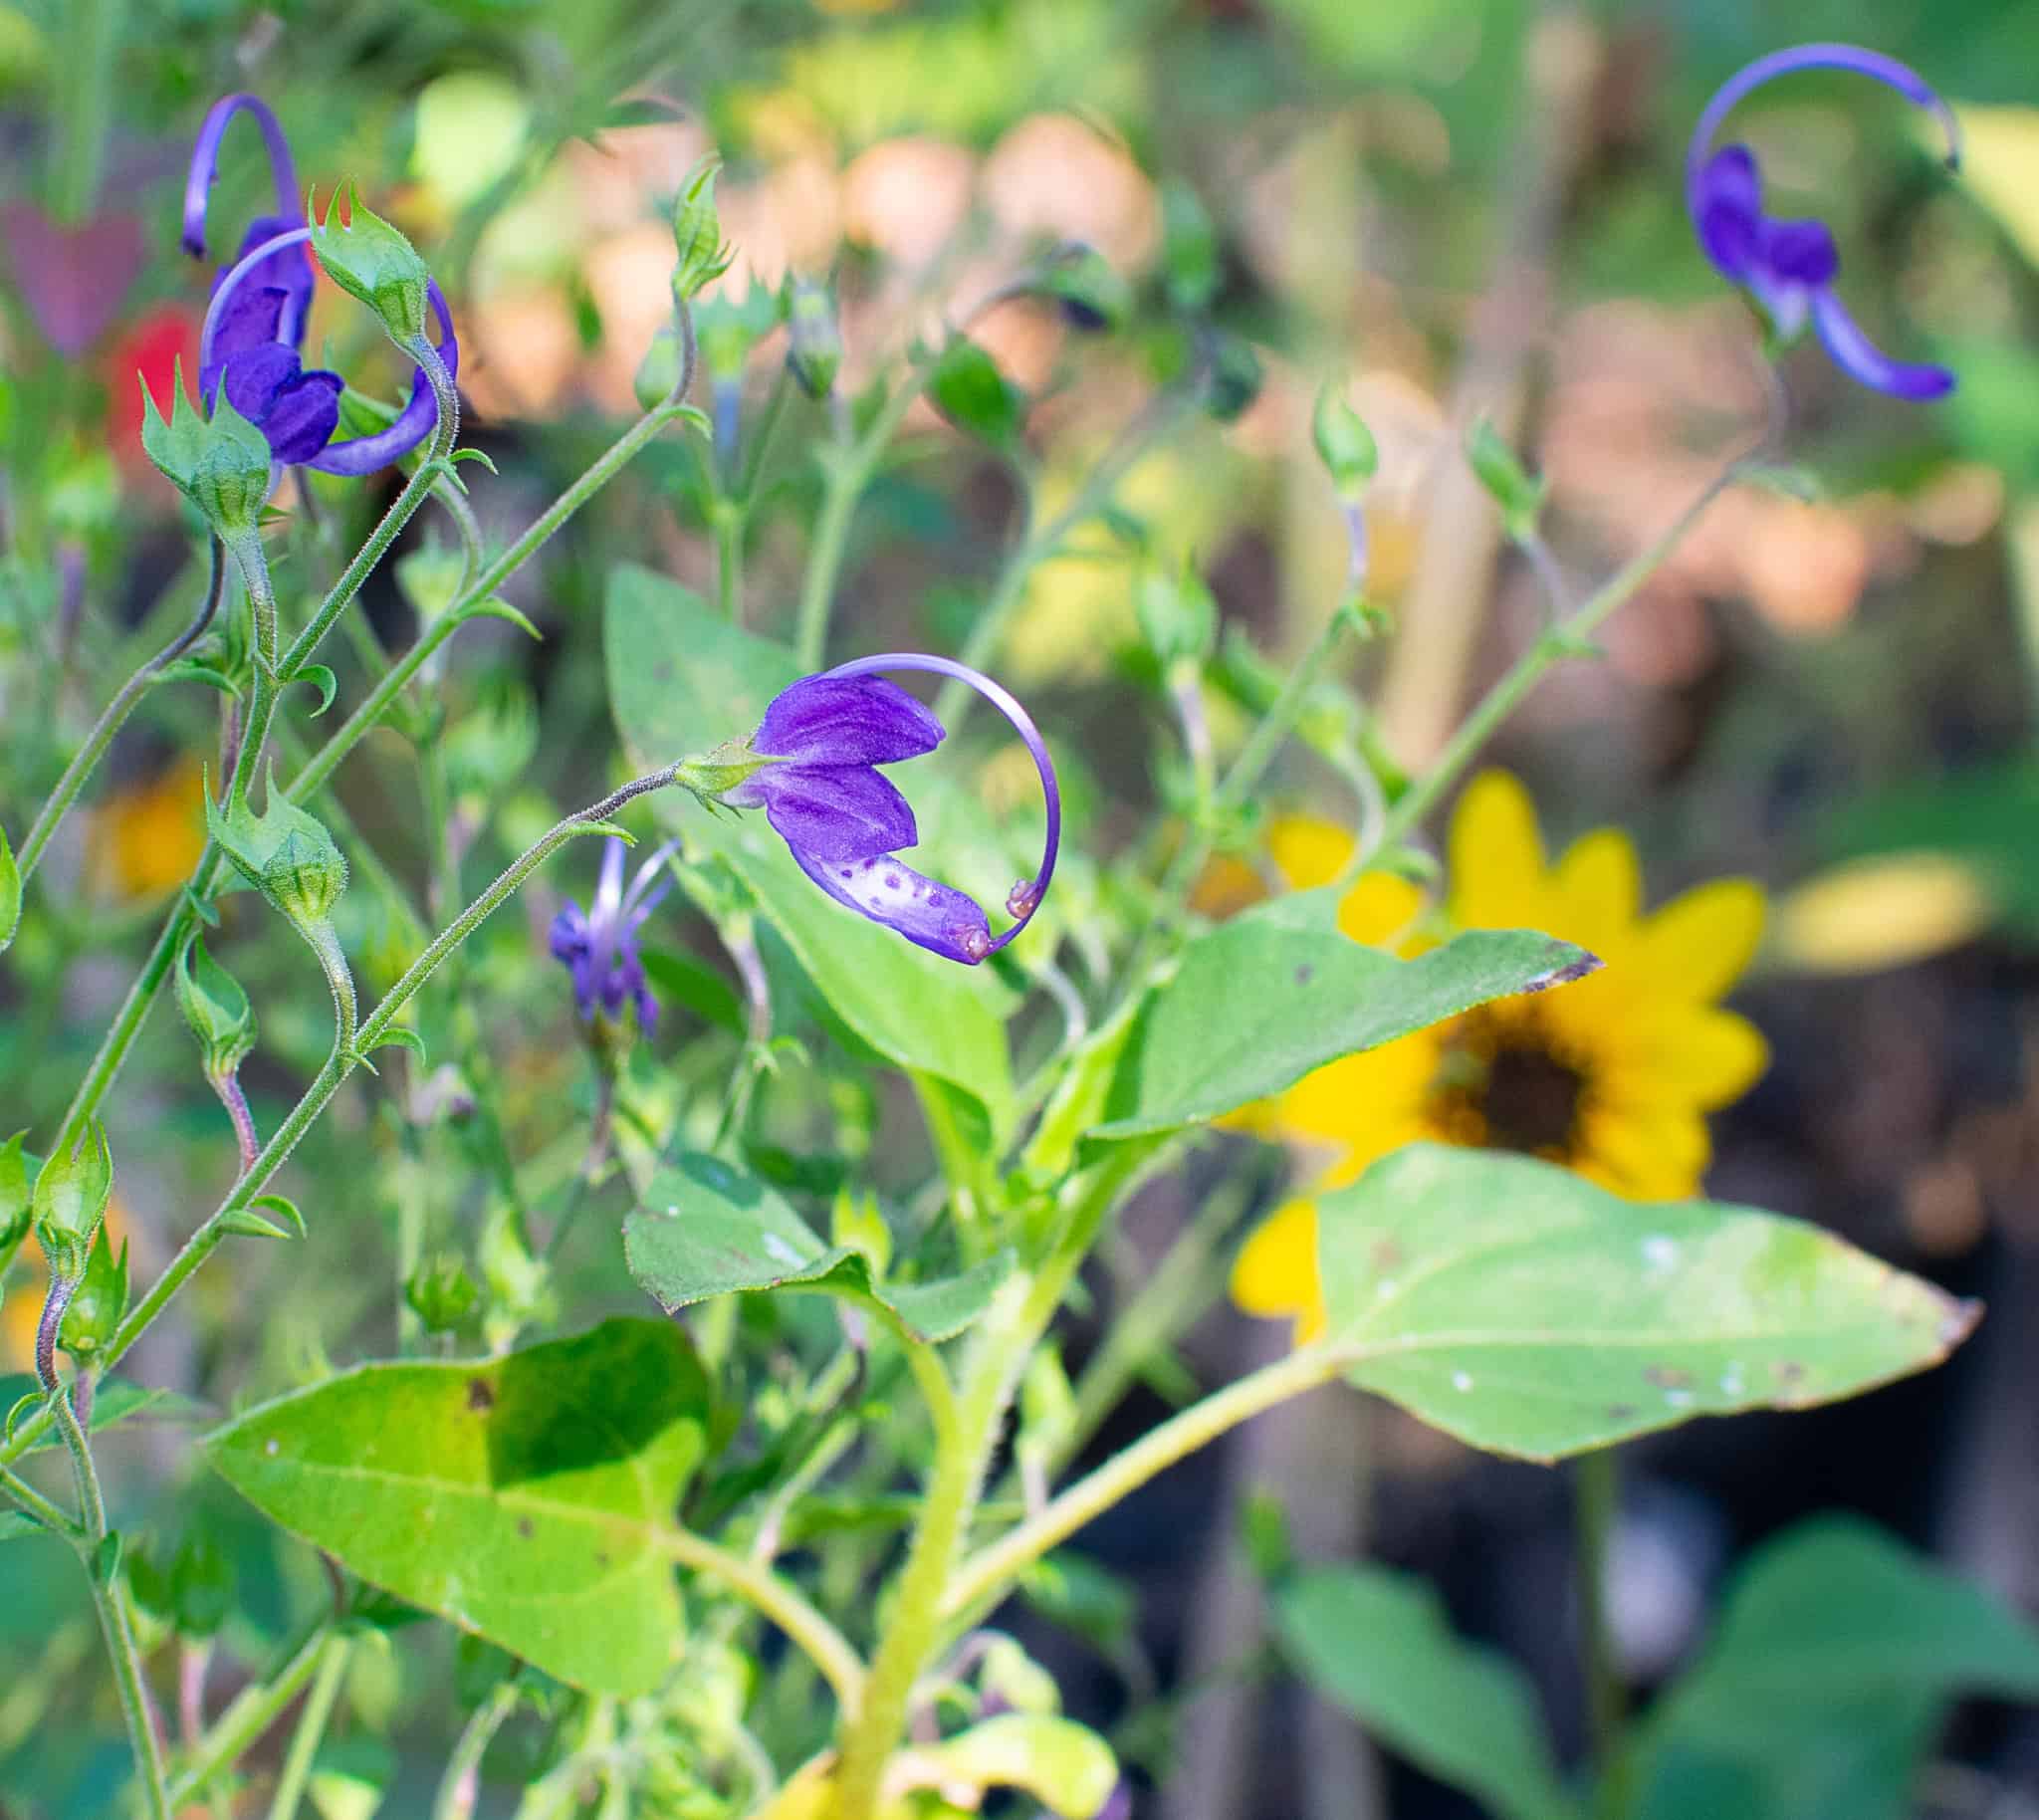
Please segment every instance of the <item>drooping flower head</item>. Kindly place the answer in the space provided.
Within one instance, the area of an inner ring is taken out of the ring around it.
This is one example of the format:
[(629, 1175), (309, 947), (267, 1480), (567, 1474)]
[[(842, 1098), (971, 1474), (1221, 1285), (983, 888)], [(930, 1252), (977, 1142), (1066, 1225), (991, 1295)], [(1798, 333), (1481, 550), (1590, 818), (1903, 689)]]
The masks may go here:
[[(257, 216), (248, 226), (234, 261), (217, 272), (201, 338), (199, 388), (209, 410), (223, 385), (236, 410), (262, 430), (278, 462), (340, 475), (365, 475), (400, 458), (429, 436), (438, 415), (430, 383), (420, 370), (405, 409), (381, 431), (336, 442), (343, 380), (336, 372), (304, 368), (302, 354), (314, 284), (314, 267), (305, 245), (312, 237), (287, 140), (273, 113), (254, 96), (237, 93), (215, 104), (200, 129), (187, 179), (182, 244), (193, 257), (204, 258), (207, 201), (225, 131), (236, 113), (246, 112), (262, 130), (276, 187), (276, 213)], [(457, 374), (458, 350), (446, 302), (435, 284), (429, 294), (439, 325), (438, 350), (449, 371)]]
[(625, 841), (616, 837), (607, 838), (600, 877), (591, 910), (584, 912), (576, 902), (568, 901), (554, 918), (549, 938), (552, 955), (568, 968), (580, 1017), (591, 1021), (598, 1012), (615, 1021), (627, 1006), (634, 1008), (638, 1029), (648, 1035), (656, 1029), (659, 1008), (647, 982), (637, 943), (638, 932), (672, 886), (663, 866), (678, 843), (666, 841), (642, 864), (625, 891), (623, 880)]
[[(974, 966), (1011, 942), (1035, 912), (1051, 880), (1060, 833), (1060, 800), (1053, 766), (1040, 735), (1021, 705), (1000, 685), (957, 661), (922, 654), (890, 653), (859, 659), (795, 683), (773, 700), (750, 744), (751, 753), (777, 761), (756, 770), (721, 798), (738, 807), (762, 807), (805, 874), (836, 901), (940, 956)], [(1016, 884), (1005, 905), (1016, 921), (995, 938), (984, 909), (966, 893), (915, 871), (895, 856), (919, 840), (914, 812), (898, 790), (876, 767), (926, 755), (946, 736), (934, 713), (878, 673), (913, 669), (961, 679), (997, 706), (1017, 730), (1036, 764), (1046, 803), (1045, 851), (1036, 877)]]
[(1848, 312), (1833, 288), (1840, 262), (1833, 235), (1819, 220), (1783, 220), (1763, 211), (1761, 169), (1750, 147), (1735, 142), (1713, 150), (1714, 137), (1729, 112), (1752, 91), (1778, 77), (1816, 67), (1846, 70), (1878, 80), (1937, 116), (1947, 136), (1949, 168), (1959, 167), (1958, 123), (1946, 103), (1907, 66), (1879, 53), (1841, 44), (1811, 44), (1771, 54), (1746, 66), (1717, 91), (1695, 127), (1687, 162), (1687, 206), (1701, 248), (1716, 271), (1746, 292), (1766, 314), (1778, 338), (1788, 340), (1800, 334), (1809, 319), (1834, 363), (1862, 383), (1895, 396), (1921, 401), (1945, 395), (1955, 384), (1953, 373), (1937, 365), (1900, 362), (1878, 350)]

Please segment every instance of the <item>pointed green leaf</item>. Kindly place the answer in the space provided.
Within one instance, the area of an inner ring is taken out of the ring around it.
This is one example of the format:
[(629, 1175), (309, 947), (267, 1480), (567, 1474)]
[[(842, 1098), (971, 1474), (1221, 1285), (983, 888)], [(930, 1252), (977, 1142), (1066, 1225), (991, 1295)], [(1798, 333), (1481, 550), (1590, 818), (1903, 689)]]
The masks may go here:
[(1274, 1605), (1283, 1646), (1303, 1679), (1352, 1714), (1383, 1744), (1438, 1779), (1471, 1794), (1503, 1820), (1560, 1820), (1579, 1811), (1563, 1791), (1531, 1687), (1522, 1672), (1498, 1653), (1455, 1636), (1437, 1592), (1418, 1578), (1383, 1568), (1332, 1567), (1306, 1572), (1282, 1585)]
[(1001, 1787), (1019, 1788), (1064, 1820), (1087, 1820), (1101, 1811), (1118, 1783), (1118, 1765), (1110, 1746), (1092, 1730), (1070, 1719), (1049, 1714), (1007, 1712), (988, 1718), (939, 1744), (908, 1749), (894, 1760), (892, 1771), (902, 1782), (937, 1788), (959, 1786), (978, 1791)]
[[(1715, 1634), (1699, 1662), (1651, 1714), (1633, 1771), (1642, 1820), (1703, 1820), (1731, 1811), (1738, 1820), (1796, 1820), (1809, 1815), (1847, 1815), (1849, 1820), (1899, 1820), (1910, 1812), (1920, 1766), (1955, 1698), (1972, 1695), (2039, 1703), (2039, 1632), (2020, 1615), (1857, 1518), (1814, 1518), (1766, 1544), (1736, 1576)], [(1731, 1805), (1702, 1806), (1702, 1802), (1730, 1790)]]
[[(222, 1223), (225, 1231), (243, 1236), (284, 1239), (307, 1237), (307, 1227), (304, 1217), (293, 1201), (279, 1194), (266, 1194), (257, 1198), (246, 1208), (239, 1210)], [(261, 1209), (276, 1214), (277, 1220), (269, 1219)]]
[(45, 1526), (36, 1518), (21, 1510), (15, 1509), (0, 1510), (0, 1542), (27, 1536), (46, 1533)]
[(939, 1343), (963, 1331), (982, 1313), (1012, 1268), (1012, 1256), (1003, 1252), (952, 1278), (922, 1283), (878, 1282), (863, 1251), (824, 1244), (772, 1188), (715, 1157), (685, 1155), (658, 1171), (624, 1229), (626, 1258), (633, 1277), (669, 1312), (718, 1294), (775, 1289), (820, 1292), (884, 1306), (921, 1338)]
[(544, 633), (523, 611), (499, 596), (489, 594), (464, 611), (460, 617), (463, 623), (472, 618), (495, 617), (517, 626), (535, 641), (544, 642)]
[[(93, 1401), (91, 1429), (95, 1434), (140, 1418), (175, 1421), (194, 1420), (203, 1406), (177, 1392), (140, 1386), (124, 1378), (104, 1378), (98, 1384)], [(44, 1396), (33, 1374), (0, 1374), (0, 1407), (12, 1409), (16, 1404), (41, 1405)], [(52, 1426), (23, 1452), (33, 1452), (61, 1445), (61, 1438)], [(20, 1416), (15, 1416), (10, 1426), (19, 1426)]]
[[(928, 953), (831, 901), (805, 877), (761, 812), (713, 819), (676, 792), (655, 798), (662, 820), (729, 864), (749, 887), (820, 994), (852, 1034), (894, 1064), (935, 1074), (976, 1096), (1001, 1123), (1013, 1095), (1003, 1024), (1016, 1001), (991, 968), (966, 968)], [(771, 700), (800, 674), (791, 652), (736, 628), (696, 593), (650, 571), (626, 566), (612, 571), (607, 595), (606, 636), (611, 704), (625, 744), (648, 768), (753, 732)], [(939, 774), (924, 770), (901, 781), (919, 806), (938, 796)], [(922, 815), (924, 866), (940, 873), (930, 817)]]
[(365, 1580), (453, 1621), (581, 1690), (625, 1697), (647, 1693), (661, 1681), (681, 1640), (681, 1612), (661, 1534), (703, 1452), (709, 1389), (687, 1339), (669, 1322), (615, 1318), (575, 1338), (552, 1341), (483, 1363), (373, 1363), (259, 1407), (208, 1437), (203, 1446), (214, 1469), (272, 1519), (330, 1553)]
[(11, 944), (19, 924), (22, 900), (22, 886), (18, 865), (4, 829), (0, 826), (0, 953), (4, 953)]
[(426, 1044), (420, 1033), (407, 1025), (391, 1024), (386, 1026), (368, 1047), (372, 1049), (392, 1045), (402, 1047), (422, 1064), (428, 1063)]
[(957, 337), (937, 356), (927, 387), (928, 396), (937, 409), (958, 427), (1000, 448), (1011, 446), (1018, 436), (1024, 409), (1023, 396), (1005, 376), (990, 353), (967, 338)]
[(1380, 1045), (1493, 999), (1557, 986), (1598, 964), (1581, 949), (1529, 931), (1471, 931), (1414, 961), (1405, 962), (1351, 941), (1336, 929), (1338, 890), (1327, 888), (1274, 899), (1214, 929), (1191, 944), (1175, 974), (1148, 996), (1108, 1098), (1099, 1138), (1126, 1138), (1201, 1122), (1283, 1089), (1328, 1061)]
[(1349, 1378), (1475, 1447), (1544, 1462), (1709, 1414), (1829, 1403), (1937, 1363), (1970, 1331), (1980, 1311), (1803, 1222), (1704, 1201), (1649, 1206), (1616, 1198), (1567, 1170), (1520, 1156), (1417, 1144), (1382, 1159), (1355, 1185), (1317, 1198), (1319, 1266), (1332, 1341), (1355, 1352)]
[(320, 695), (319, 705), (312, 711), (311, 718), (318, 718), (331, 707), (337, 694), (338, 683), (335, 673), (328, 665), (313, 664), (300, 667), (289, 680), (295, 683), (308, 683), (318, 688)]

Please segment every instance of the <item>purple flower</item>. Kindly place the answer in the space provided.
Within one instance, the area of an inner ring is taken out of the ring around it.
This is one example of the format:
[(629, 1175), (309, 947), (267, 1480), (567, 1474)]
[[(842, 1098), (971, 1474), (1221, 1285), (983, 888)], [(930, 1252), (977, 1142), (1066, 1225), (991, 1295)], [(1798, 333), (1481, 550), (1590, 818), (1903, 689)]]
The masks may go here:
[(0, 205), (0, 231), (16, 287), (42, 334), (59, 353), (72, 358), (86, 351), (111, 324), (147, 260), (141, 220), (125, 212), (107, 212), (72, 227), (52, 220), (35, 202), (18, 199)]
[(550, 929), (550, 949), (555, 958), (568, 967), (580, 1016), (592, 1021), (598, 1010), (612, 1020), (620, 1017), (626, 1005), (634, 1006), (638, 1029), (649, 1036), (656, 1028), (659, 1007), (649, 988), (637, 947), (637, 932), (669, 891), (671, 880), (659, 874), (677, 842), (665, 842), (643, 863), (625, 892), (622, 882), (625, 841), (612, 836), (606, 841), (601, 876), (590, 914), (569, 900), (557, 915)]
[[(342, 475), (363, 475), (397, 460), (427, 438), (437, 418), (430, 382), (420, 370), (407, 405), (392, 423), (376, 433), (335, 442), (343, 382), (336, 372), (303, 368), (302, 351), (314, 286), (314, 266), (303, 244), (311, 238), (287, 141), (273, 113), (255, 97), (238, 93), (215, 104), (201, 127), (187, 180), (182, 245), (195, 257), (204, 257), (207, 198), (225, 131), (235, 113), (247, 111), (264, 134), (276, 190), (277, 212), (251, 221), (233, 263), (216, 274), (200, 346), (200, 396), (210, 410), (222, 384), (236, 409), (263, 431), (278, 462)], [(439, 350), (450, 373), (458, 373), (458, 348), (445, 300), (435, 284), (429, 293), (440, 328)]]
[[(892, 653), (860, 659), (793, 684), (773, 700), (749, 746), (752, 753), (780, 761), (761, 768), (723, 797), (739, 808), (761, 806), (802, 870), (833, 899), (928, 950), (972, 966), (1011, 942), (1033, 914), (1050, 883), (1059, 839), (1060, 801), (1053, 767), (1040, 735), (1020, 704), (997, 683), (952, 660), (919, 654)], [(962, 679), (1003, 711), (1035, 760), (1046, 802), (1048, 828), (1038, 875), (1014, 887), (1005, 907), (1018, 921), (995, 939), (984, 909), (970, 896), (904, 865), (895, 855), (919, 840), (914, 813), (896, 788), (874, 768), (933, 752), (946, 732), (930, 710), (874, 672), (915, 669)]]
[(1702, 250), (1715, 269), (1754, 298), (1782, 339), (1796, 337), (1809, 318), (1830, 357), (1846, 372), (1868, 386), (1906, 399), (1923, 400), (1940, 397), (1954, 387), (1953, 373), (1937, 365), (1903, 363), (1883, 354), (1856, 324), (1833, 289), (1840, 258), (1830, 230), (1819, 220), (1781, 220), (1763, 211), (1761, 171), (1752, 150), (1739, 143), (1712, 150), (1713, 138), (1728, 113), (1753, 90), (1781, 75), (1812, 68), (1837, 68), (1872, 77), (1937, 115), (1947, 135), (1949, 168), (1958, 167), (1959, 133), (1951, 110), (1913, 70), (1889, 57), (1844, 44), (1813, 44), (1775, 53), (1747, 65), (1716, 93), (1699, 120), (1688, 152), (1687, 205)]

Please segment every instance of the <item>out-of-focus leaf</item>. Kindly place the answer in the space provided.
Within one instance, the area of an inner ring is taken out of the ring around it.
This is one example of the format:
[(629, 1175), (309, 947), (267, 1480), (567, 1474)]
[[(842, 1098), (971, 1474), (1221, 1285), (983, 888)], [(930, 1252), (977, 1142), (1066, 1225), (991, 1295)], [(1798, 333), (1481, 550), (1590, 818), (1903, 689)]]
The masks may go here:
[[(98, 1384), (93, 1402), (91, 1428), (94, 1434), (141, 1418), (171, 1421), (191, 1421), (203, 1413), (201, 1405), (180, 1393), (165, 1389), (144, 1387), (124, 1378), (106, 1378)], [(0, 1411), (9, 1410), (25, 1399), (41, 1400), (40, 1387), (32, 1373), (0, 1375)], [(52, 1426), (25, 1453), (60, 1446), (61, 1439)]]
[(477, 1363), (371, 1363), (254, 1409), (205, 1440), (212, 1467), (272, 1520), (327, 1551), (360, 1577), (494, 1642), (576, 1688), (623, 1697), (648, 1693), (664, 1677), (681, 1634), (681, 1612), (661, 1534), (703, 1452), (710, 1390), (686, 1337), (667, 1321), (612, 1319), (585, 1333)]
[(888, 1773), (902, 1783), (939, 1789), (966, 1787), (980, 1792), (999, 1787), (1020, 1788), (1064, 1820), (1087, 1820), (1101, 1809), (1118, 1782), (1117, 1762), (1108, 1744), (1086, 1726), (1056, 1715), (1013, 1712), (991, 1717), (936, 1745), (906, 1749), (894, 1757)]
[(715, 1157), (688, 1155), (661, 1169), (625, 1225), (625, 1252), (632, 1275), (668, 1312), (721, 1293), (775, 1289), (819, 1291), (885, 1307), (924, 1340), (943, 1341), (961, 1332), (982, 1313), (1013, 1266), (1010, 1253), (1001, 1253), (954, 1277), (926, 1283), (879, 1282), (862, 1251), (824, 1245), (772, 1188)]
[(1484, 1451), (1548, 1461), (1706, 1415), (1835, 1401), (1937, 1363), (1968, 1333), (1981, 1312), (1802, 1222), (1705, 1201), (1644, 1206), (1612, 1196), (1568, 1170), (1519, 1156), (1419, 1143), (1381, 1160), (1356, 1185), (1318, 1197), (1318, 1248), (1329, 1337), (1358, 1351), (1349, 1379)]
[(1554, 986), (1594, 963), (1581, 949), (1529, 931), (1471, 931), (1415, 961), (1405, 962), (1353, 942), (1337, 931), (1335, 887), (1273, 899), (1204, 935), (1189, 947), (1177, 972), (1150, 995), (1126, 1045), (1096, 1137), (1114, 1139), (1159, 1132), (1217, 1116), (1285, 1088), (1328, 1061), (1383, 1044), (1495, 998)]
[(997, 447), (1009, 447), (1018, 436), (1023, 409), (1022, 395), (1007, 380), (990, 353), (976, 343), (962, 337), (952, 340), (937, 357), (926, 390), (931, 401), (952, 423)]
[(1730, 1812), (1739, 1820), (1897, 1820), (1910, 1812), (1918, 1768), (1953, 1699), (1965, 1693), (2039, 1702), (2039, 1631), (1975, 1587), (1926, 1561), (1885, 1534), (1854, 1518), (1821, 1518), (1803, 1524), (1765, 1546), (1742, 1570), (1728, 1596), (1718, 1629), (1699, 1662), (1662, 1703), (1644, 1733), (1630, 1784), (1640, 1789), (1640, 1820), (1708, 1820)]
[(1276, 1600), (1276, 1619), (1285, 1648), (1303, 1678), (1354, 1715), (1383, 1743), (1439, 1779), (1473, 1794), (1504, 1820), (1556, 1820), (1578, 1813), (1559, 1781), (1532, 1691), (1521, 1671), (1497, 1652), (1468, 1643), (1453, 1633), (1437, 1593), (1415, 1577), (1376, 1567), (1335, 1567), (1309, 1571), (1284, 1584)]

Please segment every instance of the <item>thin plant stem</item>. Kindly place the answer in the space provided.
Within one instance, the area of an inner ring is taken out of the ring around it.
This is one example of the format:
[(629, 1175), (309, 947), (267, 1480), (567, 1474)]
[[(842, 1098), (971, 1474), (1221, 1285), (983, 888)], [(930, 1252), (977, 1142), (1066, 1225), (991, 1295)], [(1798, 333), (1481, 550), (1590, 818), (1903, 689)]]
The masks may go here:
[(56, 1532), (74, 1540), (83, 1538), (85, 1532), (79, 1523), (33, 1485), (10, 1470), (0, 1468), (0, 1489), (22, 1509)]
[(733, 499), (719, 498), (711, 509), (717, 553), (718, 598), (724, 617), (741, 626), (743, 618), (743, 551), (747, 514), (743, 504)]
[(1595, 1766), (1602, 1777), (1612, 1781), (1619, 1763), (1625, 1723), (1626, 1693), (1605, 1602), (1609, 1554), (1619, 1510), (1619, 1451), (1610, 1447), (1587, 1452), (1572, 1463), (1573, 1518), (1583, 1670), (1588, 1720)]
[(325, 1642), (316, 1673), (288, 1749), (269, 1810), (269, 1820), (295, 1820), (317, 1751), (325, 1733), (341, 1685), (350, 1651), (350, 1639), (331, 1635)]
[(210, 577), (195, 619), (128, 679), (109, 704), (69, 764), (26, 834), (16, 860), (21, 886), (26, 886), (50, 840), (123, 723), (163, 669), (187, 651), (210, 626), (223, 592), (226, 568), (221, 544), (215, 539), (210, 540)]
[(1547, 628), (1496, 682), (1457, 729), (1426, 773), (1391, 806), (1383, 830), (1383, 846), (1392, 847), (1418, 826), (1498, 728), (1550, 669), (1579, 650), (1600, 625), (1645, 585), (1716, 499), (1737, 481), (1755, 454), (1739, 455), (1716, 474), (1664, 533), (1558, 624)]
[(714, 1578), (747, 1600), (782, 1630), (826, 1679), (845, 1716), (859, 1712), (866, 1697), (866, 1672), (861, 1659), (836, 1627), (792, 1584), (769, 1567), (685, 1529), (673, 1528), (662, 1533), (663, 1548), (676, 1562)]
[(432, 1810), (433, 1820), (471, 1820), (478, 1799), (480, 1765), (490, 1743), (517, 1706), (521, 1694), (513, 1681), (500, 1682), (468, 1718), (446, 1763)]
[(276, 1674), (241, 1691), (198, 1743), (170, 1788), (171, 1808), (180, 1809), (199, 1796), (211, 1778), (236, 1763), (286, 1709), (322, 1662), (333, 1632), (333, 1619), (324, 1616), (305, 1630), (290, 1648)]
[(1350, 1350), (1327, 1345), (1305, 1347), (1253, 1372), (1176, 1415), (1052, 1499), (1044, 1508), (963, 1563), (952, 1580), (944, 1604), (944, 1616), (955, 1619), (1005, 1591), (1026, 1567), (1166, 1469), (1255, 1414), (1335, 1378), (1352, 1357)]

